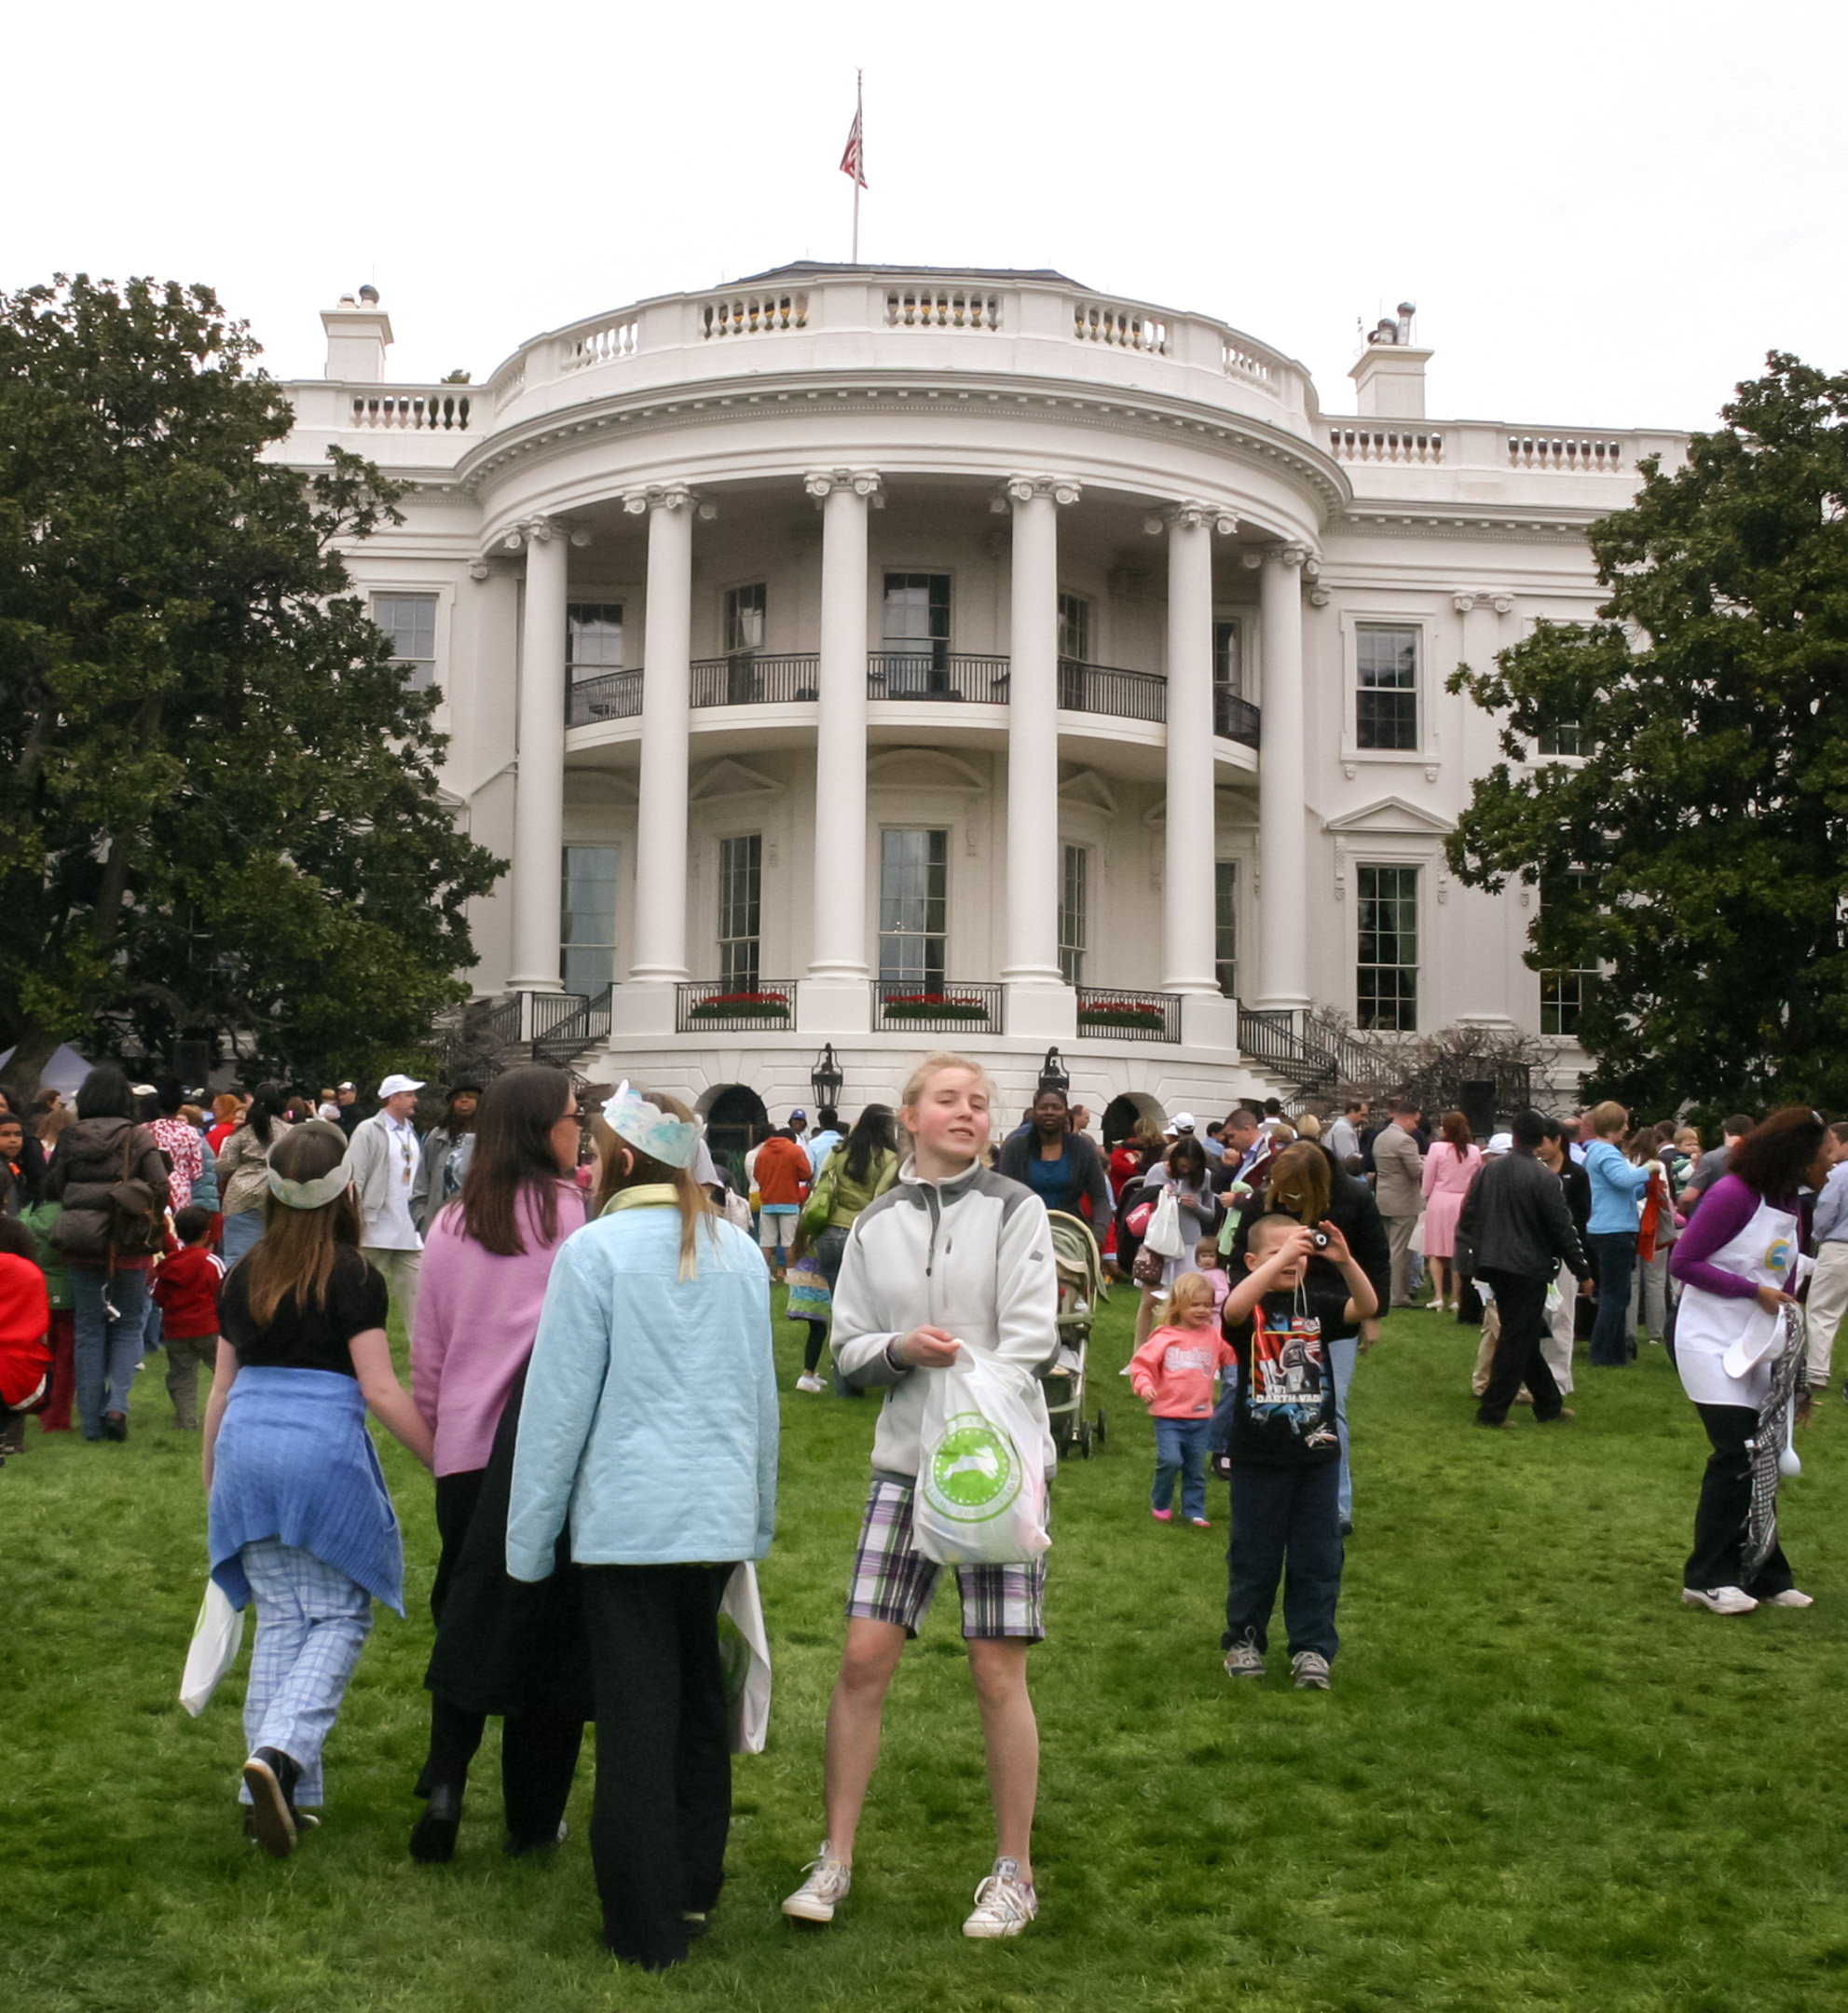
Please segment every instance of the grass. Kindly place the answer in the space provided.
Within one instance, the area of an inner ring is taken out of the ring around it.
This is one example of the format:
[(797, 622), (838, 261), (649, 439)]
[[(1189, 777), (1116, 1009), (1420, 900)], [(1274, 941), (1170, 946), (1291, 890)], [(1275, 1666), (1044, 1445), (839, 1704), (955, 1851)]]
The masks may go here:
[(1046, 1644), (1032, 1664), (1046, 1753), (1036, 1857), (1043, 1919), (1017, 1943), (967, 1944), (957, 1926), (992, 1847), (978, 1731), (951, 1599), (942, 1599), (896, 1681), (850, 1905), (828, 1932), (796, 1932), (776, 1910), (817, 1842), (822, 1718), (841, 1635), (840, 1600), (863, 1492), (874, 1406), (793, 1394), (799, 1328), (777, 1322), (787, 1418), (778, 1541), (762, 1576), (777, 1667), (770, 1750), (737, 1762), (729, 1885), (711, 1936), (684, 1968), (660, 1980), (615, 1971), (600, 1954), (587, 1848), (588, 1759), (570, 1808), (574, 1837), (549, 1869), (502, 1861), (492, 1732), (454, 1866), (419, 1869), (404, 1851), (423, 1738), (428, 1588), (436, 1553), (427, 1478), (389, 1441), (383, 1454), (406, 1533), (409, 1622), (382, 1613), (328, 1750), (327, 1824), (286, 1866), (261, 1859), (237, 1834), (240, 1674), (194, 1722), (173, 1698), (204, 1570), (196, 1441), (167, 1429), (157, 1359), (144, 1375), (126, 1447), (38, 1436), (0, 1478), (9, 1594), (0, 1660), (6, 1761), (0, 1772), (0, 2005), (27, 2013), (320, 2013), (320, 2009), (838, 2008), (1198, 2007), (1731, 2013), (1848, 2004), (1847, 1846), (1835, 1732), (1848, 1609), (1837, 1404), (1804, 1437), (1805, 1475), (1786, 1491), (1786, 1542), (1816, 1609), (1721, 1620), (1676, 1604), (1704, 1442), (1660, 1349), (1629, 1373), (1581, 1372), (1576, 1426), (1487, 1435), (1469, 1426), (1473, 1333), (1422, 1313), (1398, 1314), (1356, 1381), (1358, 1535), (1349, 1547), (1334, 1692), (1297, 1693), (1280, 1678), (1235, 1689), (1218, 1669), (1225, 1494), (1214, 1487), (1211, 1537), (1148, 1519), (1152, 1432), (1114, 1372), (1128, 1357), (1129, 1296), (1118, 1294), (1093, 1349), (1111, 1439), (1088, 1464), (1068, 1463), (1058, 1492)]

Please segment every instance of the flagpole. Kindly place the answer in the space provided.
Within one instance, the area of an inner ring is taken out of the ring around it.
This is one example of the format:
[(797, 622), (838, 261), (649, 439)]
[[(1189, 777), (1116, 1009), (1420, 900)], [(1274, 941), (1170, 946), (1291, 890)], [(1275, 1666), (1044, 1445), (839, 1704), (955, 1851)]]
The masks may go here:
[[(860, 172), (856, 170), (854, 177), (853, 210), (852, 264), (858, 266), (858, 236), (861, 185)], [(863, 133), (863, 71), (856, 69), (856, 130)]]

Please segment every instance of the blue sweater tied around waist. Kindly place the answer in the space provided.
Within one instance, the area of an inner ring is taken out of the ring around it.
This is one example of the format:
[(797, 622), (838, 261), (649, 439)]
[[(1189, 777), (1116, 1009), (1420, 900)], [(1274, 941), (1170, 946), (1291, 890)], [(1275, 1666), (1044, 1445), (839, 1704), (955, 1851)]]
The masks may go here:
[(403, 1617), (403, 1538), (373, 1443), (364, 1427), (365, 1404), (356, 1380), (322, 1370), (253, 1367), (240, 1370), (230, 1390), (215, 1446), (213, 1481), (208, 1508), (211, 1575), (238, 1609), (248, 1607), (253, 1595), (239, 1557), (241, 1545), (269, 1538), (306, 1551), (346, 1574)]

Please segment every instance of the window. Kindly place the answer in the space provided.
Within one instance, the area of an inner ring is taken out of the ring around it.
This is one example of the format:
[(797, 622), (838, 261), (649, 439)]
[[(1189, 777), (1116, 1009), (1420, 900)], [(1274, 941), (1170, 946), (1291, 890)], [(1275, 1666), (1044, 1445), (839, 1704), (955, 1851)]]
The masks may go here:
[(623, 667), (623, 607), (610, 604), (568, 604), (567, 610), (567, 660), (570, 682), (599, 677)]
[(1215, 966), (1220, 991), (1226, 998), (1238, 996), (1238, 862), (1229, 860), (1215, 861)]
[(1241, 636), (1239, 623), (1235, 620), (1215, 621), (1213, 627), (1213, 676), (1216, 686), (1236, 695), (1242, 695)]
[(887, 573), (884, 577), (881, 650), (886, 656), (886, 690), (894, 697), (947, 690), (948, 682), (951, 579), (948, 575), (919, 573)]
[(613, 846), (567, 846), (562, 850), (561, 978), (566, 992), (589, 996), (598, 995), (612, 983), (615, 954), (615, 925), (619, 849)]
[(1359, 870), (1359, 933), (1357, 987), (1357, 1021), (1362, 1030), (1415, 1032), (1417, 1015), (1417, 910), (1418, 869), (1408, 866), (1362, 866)]
[[(1578, 1035), (1584, 1007), (1588, 1004), (1599, 976), (1596, 965), (1542, 968), (1540, 972), (1540, 1034), (1570, 1038)], [(1573, 870), (1562, 878), (1574, 895), (1592, 891), (1595, 878), (1587, 871)], [(1542, 882), (1540, 896), (1540, 910), (1545, 911), (1548, 899), (1548, 884)], [(1555, 877), (1553, 885), (1557, 888), (1560, 877)], [(1550, 752), (1574, 752), (1564, 749)]]
[(1061, 658), (1082, 664), (1090, 663), (1090, 603), (1084, 597), (1062, 593), (1058, 596), (1058, 653)]
[(764, 644), (767, 606), (767, 589), (763, 582), (727, 590), (724, 609), (724, 649), (727, 656), (761, 650)]
[(757, 991), (760, 983), (760, 937), (761, 837), (754, 833), (719, 841), (719, 940), (721, 979), (732, 991)]
[(1361, 749), (1416, 750), (1418, 745), (1417, 680), (1418, 631), (1411, 626), (1363, 624), (1357, 628), (1356, 746)]
[(1087, 938), (1088, 896), (1088, 853), (1083, 846), (1066, 844), (1062, 849), (1062, 873), (1059, 922), (1059, 954), (1061, 978), (1066, 985), (1076, 986), (1083, 983)]
[(948, 830), (942, 829), (885, 829), (881, 834), (880, 889), (880, 977), (882, 981), (908, 983), (924, 992), (940, 992), (945, 981), (946, 954)]
[(435, 682), (435, 631), (437, 597), (433, 595), (375, 595), (372, 605), (373, 620), (391, 640), (393, 664), (406, 675), (406, 683), (411, 690), (425, 690)]
[(1579, 716), (1581, 709), (1579, 704), (1555, 700), (1543, 709), (1537, 746), (1540, 755), (1580, 757), (1591, 752)]

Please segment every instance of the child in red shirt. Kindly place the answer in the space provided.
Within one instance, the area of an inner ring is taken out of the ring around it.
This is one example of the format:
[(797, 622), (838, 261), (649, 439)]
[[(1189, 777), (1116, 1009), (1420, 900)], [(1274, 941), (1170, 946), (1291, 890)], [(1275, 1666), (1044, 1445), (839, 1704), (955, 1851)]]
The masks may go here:
[(1209, 1431), (1214, 1407), (1214, 1383), (1221, 1369), (1236, 1363), (1236, 1353), (1216, 1329), (1213, 1283), (1203, 1272), (1186, 1272), (1177, 1277), (1169, 1297), (1170, 1322), (1156, 1330), (1130, 1361), (1131, 1390), (1149, 1405), (1156, 1431), (1157, 1458), (1151, 1504), (1152, 1517), (1165, 1523), (1171, 1520), (1173, 1486), (1177, 1474), (1181, 1476), (1183, 1513), (1194, 1528), (1208, 1529), (1205, 1486)]
[(51, 1319), (45, 1276), (36, 1262), (31, 1232), (14, 1217), (0, 1217), (0, 1466), (10, 1456), (23, 1451), (23, 1427), (25, 1415), (43, 1406), (48, 1394), (52, 1355), (47, 1337)]
[(153, 1296), (162, 1312), (162, 1341), (168, 1356), (166, 1387), (174, 1407), (174, 1426), (186, 1431), (198, 1430), (198, 1369), (202, 1363), (209, 1372), (215, 1370), (218, 1341), (217, 1293), (226, 1271), (224, 1264), (206, 1248), (212, 1231), (212, 1212), (190, 1204), (174, 1213), (173, 1226), (182, 1247), (160, 1259), (153, 1283)]

